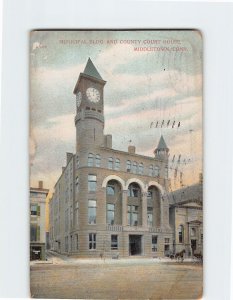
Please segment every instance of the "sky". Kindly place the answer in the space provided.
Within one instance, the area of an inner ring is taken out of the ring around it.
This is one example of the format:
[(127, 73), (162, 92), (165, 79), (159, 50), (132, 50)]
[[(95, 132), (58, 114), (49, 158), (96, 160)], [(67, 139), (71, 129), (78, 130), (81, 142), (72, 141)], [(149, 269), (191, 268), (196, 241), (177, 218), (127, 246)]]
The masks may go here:
[(129, 145), (136, 145), (136, 153), (153, 157), (153, 152), (157, 145), (162, 134), (170, 151), (169, 161), (172, 190), (180, 187), (179, 174), (183, 173), (183, 184), (188, 185), (198, 182), (202, 167), (202, 38), (199, 31), (152, 31), (37, 31), (31, 32), (30, 45), (30, 174), (31, 186), (37, 186), (38, 180), (43, 180), (45, 187), (52, 191), (55, 184), (61, 173), (62, 166), (65, 166), (66, 152), (75, 153), (75, 129), (74, 120), (76, 109), (76, 102), (73, 90), (80, 74), (84, 69), (89, 56), (103, 79), (107, 81), (104, 92), (105, 134), (113, 134), (113, 148), (126, 151)]

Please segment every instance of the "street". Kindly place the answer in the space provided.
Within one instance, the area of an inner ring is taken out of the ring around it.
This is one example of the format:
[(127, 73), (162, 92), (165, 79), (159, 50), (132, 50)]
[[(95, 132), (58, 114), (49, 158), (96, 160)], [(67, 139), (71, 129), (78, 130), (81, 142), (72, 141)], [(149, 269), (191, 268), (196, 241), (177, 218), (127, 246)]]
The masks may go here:
[(202, 292), (202, 265), (191, 262), (178, 263), (169, 259), (135, 258), (114, 260), (112, 259), (81, 259), (69, 258), (57, 255), (55, 256), (50, 254), (48, 261), (44, 263), (34, 262), (31, 263), (31, 296), (37, 298), (61, 298), (96, 299), (200, 299)]

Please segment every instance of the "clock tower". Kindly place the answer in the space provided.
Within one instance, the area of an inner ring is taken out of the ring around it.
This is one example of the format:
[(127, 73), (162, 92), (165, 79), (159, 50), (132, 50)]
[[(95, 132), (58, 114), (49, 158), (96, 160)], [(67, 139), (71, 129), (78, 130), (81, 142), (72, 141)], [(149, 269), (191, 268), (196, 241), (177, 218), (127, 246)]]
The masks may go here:
[(104, 87), (106, 83), (102, 78), (92, 62), (90, 57), (82, 74), (81, 72), (78, 79), (73, 92), (76, 97), (76, 114), (75, 118), (76, 134), (76, 151), (85, 150), (90, 149), (97, 146), (98, 147), (104, 145), (104, 102), (103, 104), (104, 96)]

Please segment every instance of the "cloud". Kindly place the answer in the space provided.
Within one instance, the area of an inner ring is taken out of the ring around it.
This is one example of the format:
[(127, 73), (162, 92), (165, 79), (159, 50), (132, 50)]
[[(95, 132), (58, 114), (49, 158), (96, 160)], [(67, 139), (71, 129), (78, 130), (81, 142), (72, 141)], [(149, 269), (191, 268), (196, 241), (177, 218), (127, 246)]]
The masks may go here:
[[(132, 140), (137, 148), (137, 153), (153, 156), (153, 151), (157, 145), (161, 134), (163, 134), (172, 154), (182, 153), (186, 157), (192, 156), (195, 163), (187, 169), (190, 179), (194, 168), (197, 175), (201, 165), (202, 149), (201, 145), (202, 107), (202, 79), (200, 63), (196, 56), (200, 54), (194, 48), (199, 46), (194, 45), (193, 51), (186, 55), (177, 54), (170, 57), (161, 53), (151, 54), (133, 51), (133, 45), (120, 45), (104, 47), (87, 47), (63, 46), (56, 44), (57, 48), (54, 47), (55, 40), (49, 43), (50, 39), (48, 34), (39, 43), (37, 38), (32, 43), (33, 54), (31, 68), (31, 124), (30, 157), (32, 163), (31, 174), (33, 180), (45, 179), (49, 184), (56, 181), (61, 172), (61, 167), (65, 162), (65, 151), (75, 152), (75, 128), (74, 124), (75, 104), (75, 98), (73, 90), (79, 75), (84, 70), (88, 55), (90, 56), (101, 75), (107, 82), (105, 89), (105, 133), (113, 134), (113, 144), (115, 149), (126, 150), (129, 140)], [(150, 128), (150, 122), (162, 119), (181, 121), (181, 128)], [(50, 49), (38, 49), (41, 43), (46, 44)], [(192, 129), (192, 146), (190, 146), (190, 129)], [(113, 37), (115, 33), (109, 32), (109, 38)], [(76, 37), (73, 32), (70, 37)], [(161, 31), (160, 36), (165, 35)], [(191, 147), (193, 152), (191, 156)]]
[(52, 138), (52, 140), (55, 141), (59, 140), (61, 142), (65, 142), (63, 143), (69, 142), (74, 140), (75, 136), (74, 114), (68, 114), (66, 115), (62, 115), (58, 116), (48, 119), (46, 123), (32, 129), (32, 134), (36, 140), (40, 143), (50, 142)]

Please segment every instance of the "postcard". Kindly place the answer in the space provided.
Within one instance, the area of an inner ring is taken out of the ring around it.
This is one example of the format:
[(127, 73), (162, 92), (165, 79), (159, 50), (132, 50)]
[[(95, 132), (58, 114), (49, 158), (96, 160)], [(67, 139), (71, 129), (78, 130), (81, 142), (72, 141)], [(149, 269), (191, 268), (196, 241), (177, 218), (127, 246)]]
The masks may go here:
[(30, 47), (30, 268), (31, 296), (35, 298), (98, 299), (201, 299), (203, 287), (203, 187), (202, 72), (202, 36), (199, 30), (107, 30), (37, 30), (31, 32)]

